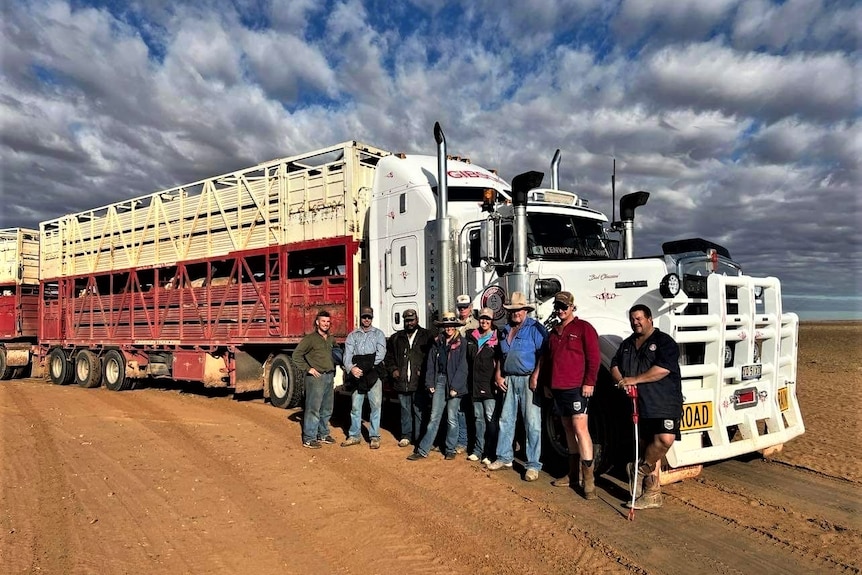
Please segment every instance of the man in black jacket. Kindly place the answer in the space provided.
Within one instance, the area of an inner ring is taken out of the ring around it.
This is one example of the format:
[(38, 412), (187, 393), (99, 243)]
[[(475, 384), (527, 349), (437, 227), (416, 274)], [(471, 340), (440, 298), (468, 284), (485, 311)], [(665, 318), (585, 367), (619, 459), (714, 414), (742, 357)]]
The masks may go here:
[(429, 349), (433, 341), (433, 337), (428, 330), (419, 326), (417, 312), (413, 309), (407, 309), (402, 315), (405, 327), (391, 336), (388, 341), (385, 365), (393, 386), (399, 397), (401, 418), (401, 438), (398, 445), (404, 447), (417, 442), (421, 435), (421, 428), (424, 412), (424, 395), (415, 393), (417, 389), (425, 389), (423, 381)]

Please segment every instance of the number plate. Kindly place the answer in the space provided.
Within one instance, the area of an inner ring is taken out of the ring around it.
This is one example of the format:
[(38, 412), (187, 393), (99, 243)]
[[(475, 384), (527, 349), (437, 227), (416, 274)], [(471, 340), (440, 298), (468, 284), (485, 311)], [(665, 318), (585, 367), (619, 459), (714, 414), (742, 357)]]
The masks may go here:
[(745, 365), (741, 367), (741, 380), (744, 381), (756, 379), (760, 378), (762, 374), (762, 364), (752, 364), (750, 365)]
[(713, 402), (700, 402), (698, 403), (684, 404), (683, 409), (683, 413), (680, 427), (682, 432), (701, 430), (711, 428), (713, 424)]
[(782, 412), (789, 410), (789, 391), (788, 387), (783, 387), (778, 389), (778, 395), (777, 393), (779, 407)]

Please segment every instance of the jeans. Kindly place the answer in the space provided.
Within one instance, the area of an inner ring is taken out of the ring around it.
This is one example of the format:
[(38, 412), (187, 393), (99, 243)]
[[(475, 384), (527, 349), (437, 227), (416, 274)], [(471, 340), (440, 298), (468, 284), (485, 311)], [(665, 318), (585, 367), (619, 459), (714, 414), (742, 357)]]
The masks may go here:
[(349, 437), (360, 437), (362, 424), (362, 410), (366, 396), (367, 396), (370, 408), (369, 429), (369, 438), (380, 438), (379, 430), (382, 400), (382, 383), (380, 379), (377, 380), (370, 390), (365, 394), (355, 391), (352, 393), (351, 422), (348, 434)]
[(305, 400), (302, 430), (302, 441), (306, 442), (327, 437), (330, 433), (329, 421), (332, 414), (334, 397), (333, 384), (334, 373), (327, 373), (317, 377), (306, 375), (304, 379)]
[[(468, 407), (468, 398), (464, 397), (459, 401), (458, 424), (458, 434), (457, 445), (467, 447), (468, 443), (468, 435), (466, 413), (465, 411)], [(456, 398), (455, 400), (449, 400), (452, 401), (456, 401), (460, 398)]]
[(529, 387), (530, 376), (523, 376), (507, 375), (505, 378), (508, 389), (505, 395), (499, 423), (499, 436), (497, 448), (497, 458), (504, 463), (510, 463), (514, 460), (513, 443), (519, 407), (524, 422), (526, 433), (526, 443), (527, 469), (541, 470), (542, 465), (540, 461), (541, 447), (541, 423), (542, 413), (540, 399)]
[(498, 431), (498, 423), (495, 418), (496, 405), (497, 403), (495, 398), (489, 398), (487, 399), (474, 399), (473, 404), (476, 438), (472, 453), (480, 458), (487, 457), (490, 459), (496, 452)]
[(400, 414), (400, 428), (401, 434), (400, 439), (407, 439), (415, 444), (421, 436), (421, 431), (423, 412), (422, 404), (419, 394), (423, 393), (427, 393), (424, 388), (416, 392), (399, 392)]
[(436, 386), (432, 397), (430, 418), (426, 431), (421, 440), (417, 450), (420, 455), (427, 456), (435, 439), (445, 410), (447, 421), (447, 425), (445, 445), (445, 454), (454, 452), (458, 438), (458, 414), (460, 410), (461, 398), (454, 398), (447, 400), (447, 391), (445, 386)]

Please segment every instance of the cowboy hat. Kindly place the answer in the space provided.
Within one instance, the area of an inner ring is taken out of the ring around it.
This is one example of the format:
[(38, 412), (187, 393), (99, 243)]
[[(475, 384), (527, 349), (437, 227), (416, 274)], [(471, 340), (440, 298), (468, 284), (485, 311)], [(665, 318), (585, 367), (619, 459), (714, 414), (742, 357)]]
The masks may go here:
[(437, 327), (460, 327), (464, 325), (464, 323), (458, 319), (455, 313), (450, 311), (446, 311), (441, 315), (441, 319), (439, 321), (435, 321), (434, 324)]
[(515, 311), (525, 309), (528, 311), (534, 311), (535, 307), (529, 304), (526, 299), (526, 296), (521, 292), (515, 291), (511, 296), (510, 303), (503, 306), (507, 311)]

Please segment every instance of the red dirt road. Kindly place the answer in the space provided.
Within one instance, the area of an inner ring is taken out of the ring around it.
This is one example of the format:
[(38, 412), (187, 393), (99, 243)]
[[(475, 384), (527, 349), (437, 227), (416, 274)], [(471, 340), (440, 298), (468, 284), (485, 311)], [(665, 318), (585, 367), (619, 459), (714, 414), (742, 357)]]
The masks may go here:
[[(600, 500), (586, 503), (571, 491), (551, 488), (546, 473), (536, 483), (524, 483), (516, 471), (489, 472), (467, 460), (445, 461), (437, 453), (426, 461), (408, 462), (388, 430), (382, 448), (328, 446), (316, 451), (301, 448), (297, 411), (280, 411), (257, 399), (242, 401), (167, 388), (117, 392), (53, 386), (36, 379), (1, 382), (0, 392), (0, 573), (108, 574), (135, 573), (274, 574), (553, 573), (859, 573), (862, 548), (860, 510), (859, 411), (862, 406), (862, 357), (859, 324), (803, 324), (801, 332), (799, 391), (808, 434), (788, 445), (775, 460), (733, 460), (707, 467), (700, 478), (665, 487), (665, 506), (661, 510), (639, 512), (634, 523), (625, 520), (625, 487), (616, 477), (606, 476), (598, 483)], [(342, 439), (346, 413), (338, 411), (333, 435)]]

